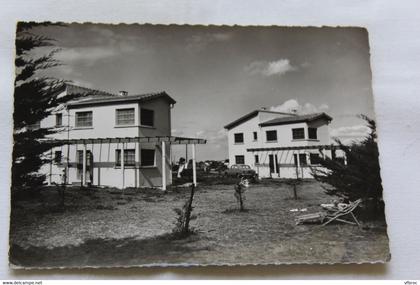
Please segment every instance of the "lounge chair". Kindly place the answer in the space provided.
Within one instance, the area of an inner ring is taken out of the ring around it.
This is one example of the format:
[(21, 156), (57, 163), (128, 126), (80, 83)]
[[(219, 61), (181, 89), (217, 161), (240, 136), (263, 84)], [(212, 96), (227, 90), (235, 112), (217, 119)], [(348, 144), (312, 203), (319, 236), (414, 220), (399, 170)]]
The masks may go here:
[[(334, 221), (339, 221), (341, 222), (360, 226), (359, 222), (353, 213), (354, 210), (358, 207), (362, 200), (358, 198), (358, 200), (349, 203), (348, 206), (336, 211), (331, 213), (326, 216), (326, 222), (325, 222), (321, 225), (324, 226)], [(355, 221), (353, 222), (345, 219), (343, 218), (347, 216), (349, 216)]]
[[(297, 225), (304, 223), (322, 223), (322, 227), (334, 221), (338, 221), (341, 222), (360, 226), (359, 222), (353, 213), (354, 210), (358, 207), (361, 202), (361, 198), (357, 200), (346, 205), (334, 211), (330, 211), (329, 213), (321, 212), (303, 215), (296, 217), (295, 221)], [(354, 221), (350, 221), (343, 218), (349, 215)]]
[(316, 212), (318, 213), (314, 213), (297, 216), (295, 220), (297, 226), (298, 225), (304, 223), (322, 223), (325, 219), (327, 215), (326, 213), (322, 212)]

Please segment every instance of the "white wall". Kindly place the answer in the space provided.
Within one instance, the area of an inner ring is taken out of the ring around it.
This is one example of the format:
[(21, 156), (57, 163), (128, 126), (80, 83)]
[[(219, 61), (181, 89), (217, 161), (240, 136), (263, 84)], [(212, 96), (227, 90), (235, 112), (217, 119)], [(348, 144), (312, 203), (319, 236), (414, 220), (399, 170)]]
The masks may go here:
[[(245, 164), (253, 165), (253, 155), (249, 152), (247, 152), (246, 148), (252, 148), (261, 147), (261, 131), (258, 125), (260, 121), (259, 120), (258, 116), (256, 116), (231, 129), (227, 131), (228, 139), (229, 166), (235, 164), (235, 155), (245, 155)], [(243, 133), (244, 137), (244, 144), (236, 144), (234, 141), (234, 133)], [(258, 140), (256, 141), (253, 140), (253, 133), (255, 130), (258, 134)]]
[[(139, 108), (138, 103), (124, 104), (118, 103), (120, 104), (109, 105), (89, 106), (81, 108), (69, 109), (70, 121), (70, 126), (71, 130), (70, 135), (70, 139), (89, 138), (125, 137), (136, 137), (138, 134), (139, 119), (138, 121)], [(116, 126), (116, 110), (123, 108), (135, 108), (135, 124), (130, 126)], [(85, 112), (87, 111), (92, 111), (93, 120), (92, 118), (93, 127), (75, 127), (76, 113), (81, 112)]]
[[(104, 138), (127, 137), (140, 137), (171, 136), (171, 109), (167, 100), (160, 98), (142, 103), (120, 103), (112, 105), (97, 105), (61, 111), (63, 115), (63, 125), (67, 127), (69, 118), (70, 132), (64, 131), (51, 136), (57, 139), (66, 139), (69, 135), (70, 139)], [(127, 166), (124, 172), (124, 187), (162, 187), (162, 158), (161, 143), (126, 143), (124, 149), (135, 149), (136, 166)], [(93, 185), (123, 187), (121, 168), (115, 165), (116, 157), (116, 149), (121, 149), (121, 143), (104, 143), (102, 144), (87, 144), (86, 148), (93, 154)], [(67, 146), (54, 148), (52, 152), (54, 156), (55, 151), (62, 151), (62, 159), (65, 164), (68, 156), (70, 164), (68, 176), (69, 183), (81, 183), (81, 178), (77, 176), (77, 169), (75, 165), (78, 150), (82, 150), (84, 145), (71, 145), (67, 153)], [(116, 126), (116, 110), (121, 108), (135, 108), (135, 123), (131, 126)], [(41, 172), (48, 175), (47, 182), (51, 173), (51, 183), (61, 183), (61, 176), (63, 172), (64, 164), (58, 165), (54, 163), (43, 166)], [(93, 111), (92, 127), (82, 128), (75, 127), (75, 112)], [(155, 165), (151, 167), (140, 167), (140, 148), (155, 149)], [(154, 127), (140, 126), (140, 111), (142, 107), (154, 111)], [(167, 186), (172, 182), (170, 162), (170, 145), (166, 144), (166, 182)], [(55, 126), (55, 113), (41, 122), (42, 127), (50, 127)], [(86, 175), (89, 182), (90, 175)]]
[[(300, 146), (325, 145), (330, 143), (327, 121), (322, 119), (309, 123), (297, 123), (272, 126), (260, 127), (259, 124), (274, 118), (288, 116), (290, 115), (275, 114), (266, 112), (260, 112), (258, 116), (254, 117), (227, 131), (228, 135), (229, 156), (230, 166), (235, 164), (235, 155), (245, 155), (245, 164), (249, 165), (258, 173), (260, 177), (271, 177), (296, 178), (296, 171), (293, 154), (297, 153), (297, 151), (270, 151), (248, 152), (247, 149), (252, 148), (264, 148), (283, 147)], [(273, 174), (270, 173), (269, 164), (269, 155), (277, 156), (277, 160), (280, 167), (280, 171)], [(304, 128), (305, 134), (305, 139), (294, 140), (292, 134), (293, 128)], [(266, 140), (266, 131), (277, 130), (277, 141), (270, 142)], [(298, 175), (305, 178), (311, 178), (309, 167), (302, 166), (298, 171)], [(317, 128), (317, 140), (308, 139), (308, 127), (313, 127)], [(239, 144), (234, 143), (234, 133), (244, 133), (244, 144)], [(308, 163), (310, 162), (309, 153), (318, 153), (318, 150), (306, 150), (299, 153), (306, 153)], [(258, 135), (257, 141), (253, 141), (253, 132), (256, 131)], [(255, 155), (259, 156), (259, 164), (255, 164)], [(326, 155), (331, 157), (331, 152), (326, 150)]]

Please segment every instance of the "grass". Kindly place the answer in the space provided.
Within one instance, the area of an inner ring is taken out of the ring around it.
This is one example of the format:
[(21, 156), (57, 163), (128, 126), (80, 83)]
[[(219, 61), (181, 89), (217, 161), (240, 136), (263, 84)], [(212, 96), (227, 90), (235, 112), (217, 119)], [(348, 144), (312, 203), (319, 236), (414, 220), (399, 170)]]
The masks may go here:
[[(129, 266), (159, 264), (251, 264), (303, 263), (372, 262), (383, 261), (389, 258), (388, 239), (386, 233), (386, 225), (382, 222), (366, 223), (363, 229), (347, 224), (333, 224), (323, 227), (316, 225), (294, 225), (294, 219), (297, 215), (320, 211), (319, 204), (328, 202), (334, 199), (324, 194), (320, 184), (313, 181), (303, 181), (298, 187), (298, 200), (293, 199), (292, 186), (279, 180), (264, 180), (257, 184), (252, 184), (245, 193), (245, 212), (239, 212), (232, 184), (202, 184), (197, 187), (193, 213), (198, 217), (190, 224), (195, 230), (195, 234), (185, 239), (175, 239), (170, 236), (176, 219), (173, 209), (182, 206), (189, 194), (189, 188), (175, 187), (166, 194), (157, 189), (127, 189), (124, 195), (117, 189), (86, 189), (72, 188), (68, 190), (65, 211), (51, 213), (51, 209), (55, 207), (59, 200), (55, 189), (46, 189), (37, 200), (17, 201), (12, 211), (10, 242), (11, 246), (10, 254), (12, 263), (18, 266), (40, 267), (117, 266)], [(297, 208), (306, 208), (307, 212), (290, 212)]]

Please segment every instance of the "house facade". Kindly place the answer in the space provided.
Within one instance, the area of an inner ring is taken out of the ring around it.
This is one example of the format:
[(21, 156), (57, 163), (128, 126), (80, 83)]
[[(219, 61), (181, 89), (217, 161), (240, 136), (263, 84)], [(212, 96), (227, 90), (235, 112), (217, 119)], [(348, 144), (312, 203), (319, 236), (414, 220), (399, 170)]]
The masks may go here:
[(122, 90), (118, 95), (72, 85), (67, 85), (60, 96), (75, 94), (83, 94), (82, 99), (70, 102), (59, 108), (50, 116), (41, 122), (40, 127), (53, 127), (62, 129), (49, 138), (65, 143), (51, 150), (50, 155), (53, 159), (51, 163), (43, 167), (42, 171), (47, 175), (50, 184), (58, 183), (103, 186), (109, 186), (121, 188), (132, 187), (160, 187), (164, 189), (172, 183), (170, 159), (172, 143), (204, 143), (200, 141), (183, 141), (179, 138), (171, 137), (171, 110), (176, 102), (165, 92), (137, 95), (129, 95)]
[(319, 156), (342, 156), (341, 151), (335, 151), (331, 146), (331, 142), (329, 132), (329, 124), (333, 118), (324, 113), (320, 113), (304, 115), (299, 115), (292, 113), (275, 112), (262, 109), (253, 111), (225, 126), (228, 137), (228, 148), (230, 165), (237, 164), (244, 164), (248, 165), (258, 173), (259, 177), (265, 178), (269, 177), (274, 178), (311, 178), (310, 166), (318, 166)]

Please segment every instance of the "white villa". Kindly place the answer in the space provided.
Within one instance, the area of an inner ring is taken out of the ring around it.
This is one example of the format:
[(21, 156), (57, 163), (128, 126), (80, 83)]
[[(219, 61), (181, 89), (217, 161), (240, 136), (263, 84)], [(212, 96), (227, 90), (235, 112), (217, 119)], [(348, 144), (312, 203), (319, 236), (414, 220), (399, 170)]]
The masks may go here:
[[(68, 103), (64, 106), (60, 106), (53, 114), (42, 121), (37, 127), (53, 127), (62, 129), (50, 138), (58, 142), (61, 146), (56, 147), (49, 153), (54, 161), (42, 168), (43, 173), (47, 174), (49, 184), (60, 183), (83, 185), (108, 186), (121, 188), (132, 187), (159, 187), (165, 190), (167, 185), (172, 184), (171, 165), (171, 144), (189, 144), (192, 148), (193, 159), (195, 162), (195, 144), (202, 144), (207, 142), (202, 139), (175, 137), (171, 136), (171, 110), (176, 102), (165, 92), (137, 95), (129, 95), (124, 91), (114, 94), (73, 85), (67, 84), (63, 89), (59, 97), (71, 94), (83, 94), (82, 98)], [(196, 172), (193, 168), (193, 183), (196, 183)]]
[(333, 119), (325, 113), (319, 113), (304, 115), (298, 115), (294, 113), (287, 113), (270, 111), (263, 109), (259, 109), (251, 112), (225, 126), (228, 133), (228, 148), (230, 165), (237, 164), (246, 164), (256, 171), (261, 178), (311, 178), (310, 165), (314, 166), (318, 165), (320, 155), (324, 156), (333, 157), (341, 156), (344, 159), (342, 151), (336, 149), (331, 143), (329, 132), (329, 124)]

